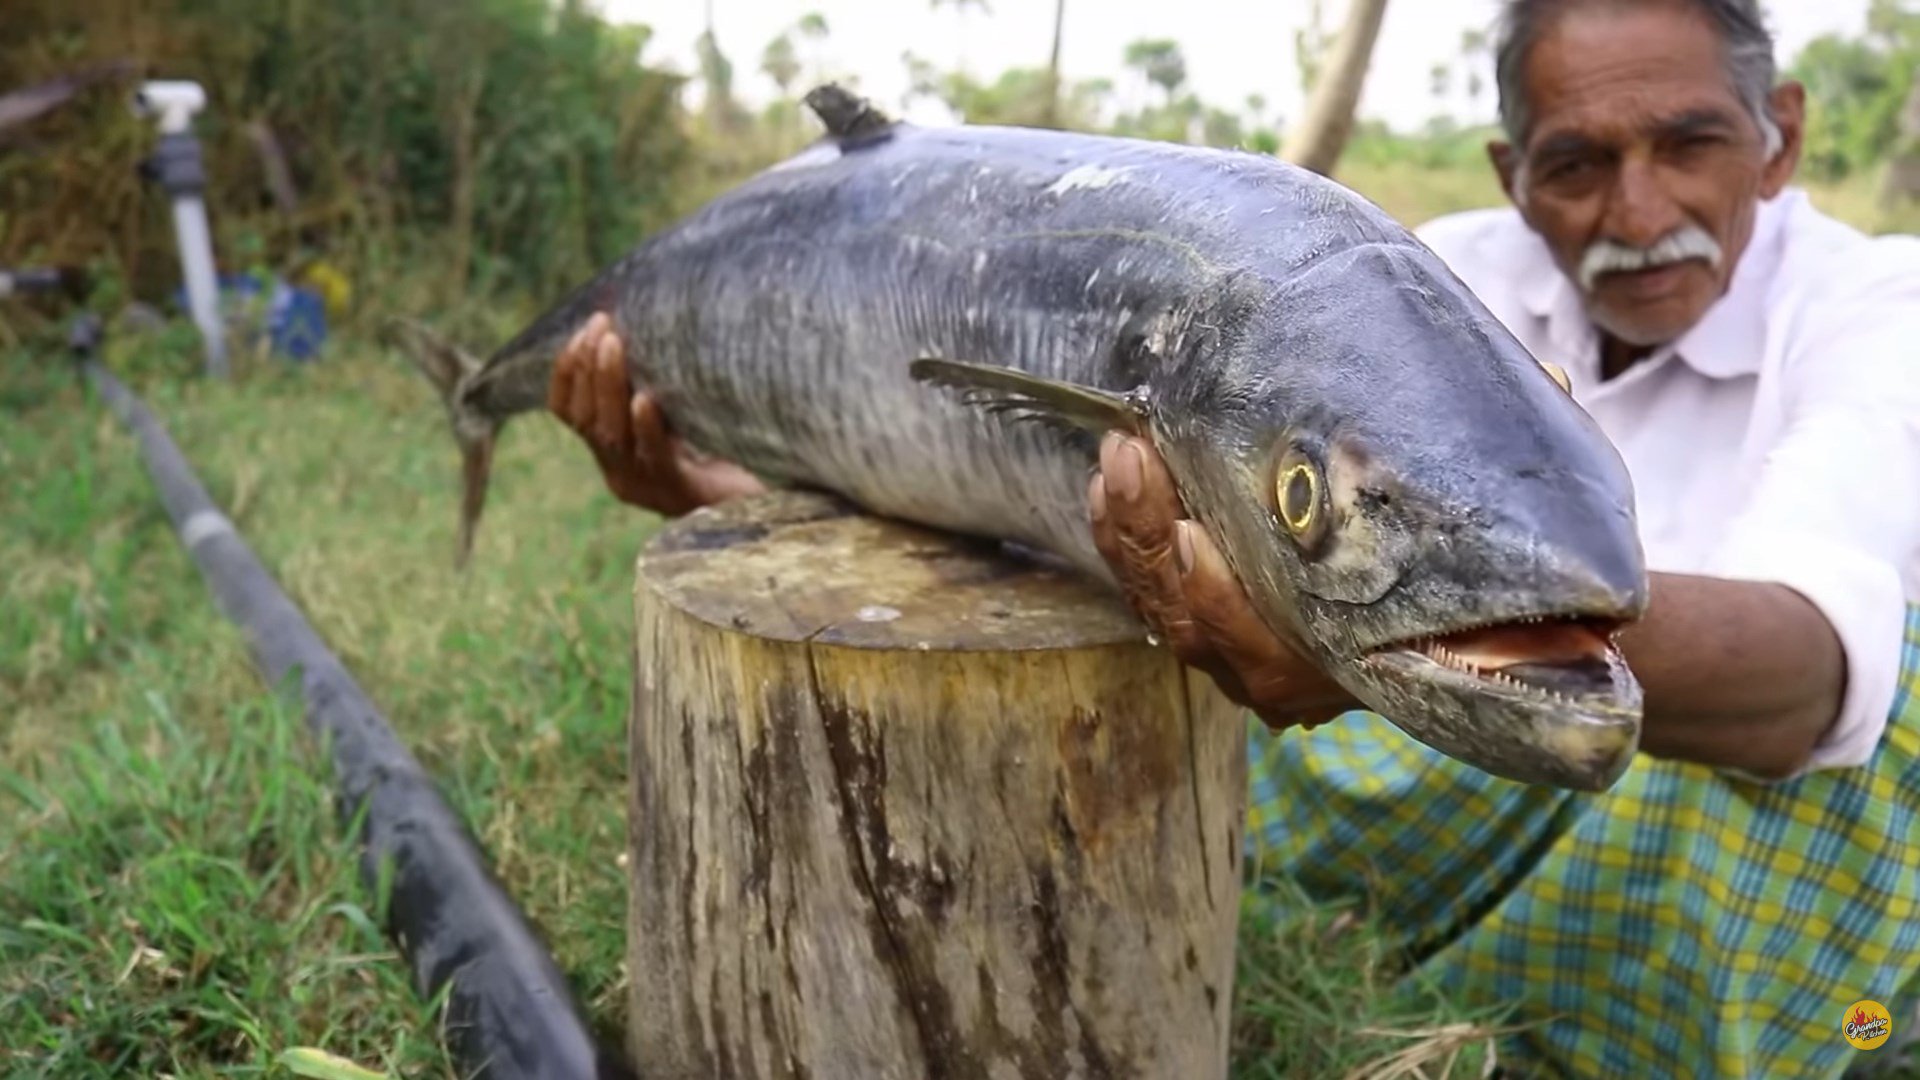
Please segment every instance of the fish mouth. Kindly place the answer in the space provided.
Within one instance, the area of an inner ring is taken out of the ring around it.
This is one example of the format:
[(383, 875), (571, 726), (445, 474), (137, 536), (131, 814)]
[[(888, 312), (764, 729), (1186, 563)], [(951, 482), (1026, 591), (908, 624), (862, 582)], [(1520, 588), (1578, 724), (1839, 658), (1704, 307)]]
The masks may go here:
[(1617, 618), (1539, 614), (1488, 621), (1386, 643), (1358, 656), (1360, 664), (1385, 672), (1535, 706), (1622, 717), (1636, 715), (1639, 705), (1632, 680), (1614, 638), (1624, 622)]

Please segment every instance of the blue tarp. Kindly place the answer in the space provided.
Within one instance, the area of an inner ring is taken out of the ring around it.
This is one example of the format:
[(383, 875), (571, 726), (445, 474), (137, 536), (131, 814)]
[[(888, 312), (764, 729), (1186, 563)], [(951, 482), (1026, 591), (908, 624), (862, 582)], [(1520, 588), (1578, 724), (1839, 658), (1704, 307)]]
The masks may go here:
[[(272, 278), (263, 296), (263, 282), (257, 274), (223, 274), (218, 277), (222, 314), (230, 320), (237, 314), (248, 316), (239, 321), (249, 335), (265, 330), (273, 352), (297, 361), (309, 361), (316, 358), (328, 334), (323, 298), (315, 291), (291, 285), (277, 277)], [(187, 310), (187, 298), (183, 287), (174, 292), (173, 301), (183, 311)]]

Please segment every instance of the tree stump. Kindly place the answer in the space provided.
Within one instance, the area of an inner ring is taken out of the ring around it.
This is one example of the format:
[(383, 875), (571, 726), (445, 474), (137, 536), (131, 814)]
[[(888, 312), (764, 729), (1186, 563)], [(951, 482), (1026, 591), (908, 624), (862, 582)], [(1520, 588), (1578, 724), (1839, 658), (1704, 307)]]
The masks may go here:
[(691, 515), (667, 526), (638, 559), (636, 669), (631, 720), (631, 1037), (641, 1073), (651, 1078), (885, 1080), (1136, 1077), (1204, 1080), (1226, 1076), (1246, 786), (1245, 713), (1151, 642), (1122, 599), (1071, 571), (992, 546), (867, 515), (833, 498), (786, 491)]

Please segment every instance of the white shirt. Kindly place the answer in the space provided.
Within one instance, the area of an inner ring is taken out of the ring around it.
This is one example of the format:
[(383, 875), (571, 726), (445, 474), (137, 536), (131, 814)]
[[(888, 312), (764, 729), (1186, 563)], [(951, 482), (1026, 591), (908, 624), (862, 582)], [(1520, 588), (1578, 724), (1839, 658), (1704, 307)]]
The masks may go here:
[(1609, 382), (1600, 382), (1597, 333), (1583, 312), (1576, 286), (1556, 267), (1544, 243), (1511, 208), (1454, 213), (1416, 231), (1536, 357), (1565, 367), (1575, 395), (1618, 448), (1629, 470), (1649, 570), (1781, 583), (1805, 595), (1830, 620), (1846, 654), (1847, 684), (1840, 716), (1816, 749), (1810, 768), (1854, 766), (1867, 761), (1881, 737), (1897, 690), (1907, 601), (1920, 601), (1920, 238), (1870, 237), (1817, 211), (1801, 191), (1790, 189), (1762, 205), (1728, 290), (1684, 336)]

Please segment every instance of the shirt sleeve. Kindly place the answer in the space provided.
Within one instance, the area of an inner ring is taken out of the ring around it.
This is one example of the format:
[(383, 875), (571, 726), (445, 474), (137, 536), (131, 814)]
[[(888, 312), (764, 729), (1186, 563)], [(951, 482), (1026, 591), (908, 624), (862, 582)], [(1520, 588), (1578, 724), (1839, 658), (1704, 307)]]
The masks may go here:
[(1704, 569), (1715, 576), (1780, 583), (1805, 596), (1830, 622), (1844, 652), (1847, 679), (1840, 713), (1801, 771), (1861, 765), (1871, 757), (1885, 728), (1899, 682), (1906, 603), (1901, 572), (1920, 558), (1920, 261), (1909, 257), (1893, 272), (1846, 292), (1830, 291), (1801, 308), (1777, 373), (1778, 407), (1768, 427), (1773, 434), (1751, 449), (1761, 460), (1743, 506)]
[(1484, 210), (1471, 210), (1437, 216), (1411, 228), (1412, 234), (1450, 266), (1473, 263), (1470, 257), (1473, 246), (1489, 232), (1497, 219), (1494, 214)]

